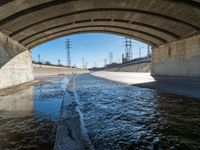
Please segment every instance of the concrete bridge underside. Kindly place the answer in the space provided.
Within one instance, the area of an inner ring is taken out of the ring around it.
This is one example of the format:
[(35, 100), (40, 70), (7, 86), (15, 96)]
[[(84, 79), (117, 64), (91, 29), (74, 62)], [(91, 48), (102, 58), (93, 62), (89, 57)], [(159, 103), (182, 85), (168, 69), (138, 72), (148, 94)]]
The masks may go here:
[[(128, 36), (153, 46), (152, 74), (156, 75), (179, 76), (200, 77), (200, 4), (200, 0), (113, 0), (28, 0), (1, 0), (0, 3), (0, 64), (0, 77), (3, 77), (5, 70), (9, 75), (10, 64), (10, 60), (17, 59), (15, 56), (21, 54), (26, 56), (21, 63), (30, 61), (30, 58), (27, 61), (28, 56), (30, 57), (29, 50), (47, 41), (67, 35), (86, 32), (97, 32), (110, 33)], [(22, 65), (24, 71), (27, 68), (31, 68), (30, 64), (28, 65)], [(20, 72), (16, 70), (17, 74), (11, 73), (19, 77)], [(27, 76), (27, 80), (29, 80), (33, 77)], [(25, 81), (25, 79), (21, 79), (18, 83)], [(0, 85), (0, 89), (6, 86), (4, 85)], [(16, 81), (16, 77), (11, 78)], [(11, 66), (15, 66), (14, 62)], [(14, 69), (20, 68), (19, 66)]]

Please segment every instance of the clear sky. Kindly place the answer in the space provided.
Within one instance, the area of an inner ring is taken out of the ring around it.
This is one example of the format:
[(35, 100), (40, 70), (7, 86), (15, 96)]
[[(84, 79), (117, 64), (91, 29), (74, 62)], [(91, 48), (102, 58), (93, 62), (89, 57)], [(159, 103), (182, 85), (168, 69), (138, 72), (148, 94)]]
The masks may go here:
[[(110, 34), (94, 33), (85, 33), (83, 34), (77, 34), (60, 38), (57, 39), (49, 42), (47, 42), (37, 47), (32, 50), (32, 54), (33, 60), (38, 61), (38, 54), (40, 54), (41, 60), (44, 61), (48, 61), (54, 64), (58, 64), (58, 59), (62, 60), (61, 61), (61, 64), (66, 65), (66, 54), (65, 43), (66, 39), (70, 39), (71, 41), (72, 48), (71, 49), (71, 57), (72, 65), (76, 64), (77, 67), (82, 67), (82, 58), (84, 58), (84, 61), (88, 63), (88, 67), (94, 67), (96, 62), (97, 67), (101, 67), (105, 64), (104, 60), (107, 59), (107, 63), (109, 63), (109, 53), (112, 52), (113, 54), (113, 62), (117, 62), (121, 61), (122, 53), (126, 52), (125, 51), (124, 41), (125, 39), (124, 37)], [(142, 57), (147, 55), (147, 45), (143, 43), (133, 40), (132, 39), (132, 44), (133, 58), (139, 57), (139, 48), (143, 48), (141, 50)]]

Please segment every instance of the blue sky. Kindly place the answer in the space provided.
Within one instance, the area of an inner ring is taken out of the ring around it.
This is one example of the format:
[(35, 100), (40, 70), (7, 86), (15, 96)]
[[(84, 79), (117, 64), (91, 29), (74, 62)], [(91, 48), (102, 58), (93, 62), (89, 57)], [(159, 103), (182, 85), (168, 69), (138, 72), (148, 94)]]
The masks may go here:
[[(70, 39), (72, 44), (71, 53), (71, 55), (72, 65), (76, 64), (77, 67), (82, 67), (82, 59), (83, 57), (86, 63), (87, 61), (88, 67), (94, 67), (95, 63), (96, 63), (98, 67), (100, 67), (104, 65), (104, 61), (106, 58), (108, 63), (109, 61), (109, 53), (112, 52), (113, 54), (113, 62), (117, 62), (121, 61), (122, 53), (124, 53), (125, 49), (124, 44), (124, 37), (110, 34), (96, 33), (85, 33), (83, 34), (78, 34), (64, 37), (48, 42), (45, 43), (37, 47), (32, 50), (32, 54), (33, 60), (34, 60), (38, 61), (38, 54), (40, 54), (41, 60), (44, 61), (49, 61), (54, 64), (58, 64), (58, 59), (60, 59), (62, 64), (66, 65), (66, 54), (65, 43), (66, 39)], [(139, 48), (142, 47), (141, 51), (143, 56), (147, 55), (147, 45), (143, 43), (133, 40), (132, 39), (133, 54), (133, 58), (139, 57)]]

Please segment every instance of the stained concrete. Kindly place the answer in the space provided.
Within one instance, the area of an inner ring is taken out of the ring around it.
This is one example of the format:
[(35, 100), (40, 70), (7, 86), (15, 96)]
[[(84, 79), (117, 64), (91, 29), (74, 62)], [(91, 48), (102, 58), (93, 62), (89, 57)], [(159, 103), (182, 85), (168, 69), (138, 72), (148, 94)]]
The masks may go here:
[(200, 34), (196, 36), (190, 37), (185, 39), (174, 42), (154, 48), (153, 47), (152, 54), (152, 75), (168, 76), (195, 77), (200, 77)]
[(27, 51), (20, 53), (20, 54), (13, 58), (0, 69), (0, 89), (7, 88), (7, 87), (16, 85), (30, 81), (34, 79), (32, 69), (32, 60), (31, 53), (28, 51)]
[(1, 31), (28, 48), (34, 47), (49, 40), (66, 35), (83, 32), (106, 32), (125, 35), (132, 37), (149, 44), (153, 46), (156, 46), (171, 42), (200, 33), (200, 9), (199, 11), (200, 4), (198, 1), (160, 0), (108, 0), (89, 0), (85, 1), (81, 0), (53, 1), (54, 0), (37, 1), (15, 0), (13, 1), (9, 1), (2, 3), (0, 9), (2, 13), (0, 15), (0, 25)]

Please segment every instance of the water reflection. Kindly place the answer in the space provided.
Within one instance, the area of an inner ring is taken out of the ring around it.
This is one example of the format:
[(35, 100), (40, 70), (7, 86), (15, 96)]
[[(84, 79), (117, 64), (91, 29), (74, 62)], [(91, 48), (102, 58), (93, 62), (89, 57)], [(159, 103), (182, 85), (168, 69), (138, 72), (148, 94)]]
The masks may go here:
[(22, 149), (45, 149), (52, 150), (54, 145), (55, 140), (56, 128), (56, 124), (59, 116), (62, 99), (68, 80), (67, 78), (59, 79), (61, 80), (45, 83), (41, 83), (38, 85), (27, 88), (21, 90), (17, 90), (17, 92), (8, 94), (0, 97), (0, 150), (9, 149), (9, 150)]
[(0, 96), (0, 110), (3, 111), (28, 111), (33, 112), (34, 108), (33, 105), (34, 99), (33, 101), (34, 95), (34, 87), (32, 86), (30, 87), (28, 87), (28, 88), (21, 91), (18, 91), (11, 94), (10, 95)]

